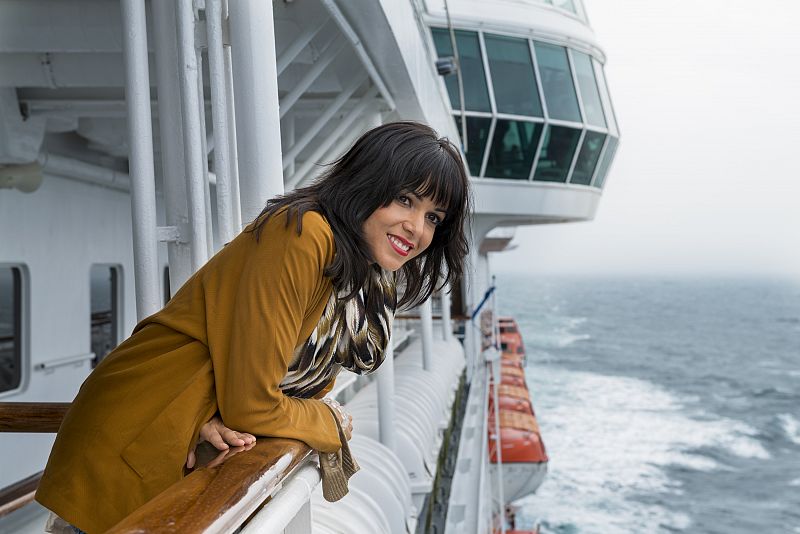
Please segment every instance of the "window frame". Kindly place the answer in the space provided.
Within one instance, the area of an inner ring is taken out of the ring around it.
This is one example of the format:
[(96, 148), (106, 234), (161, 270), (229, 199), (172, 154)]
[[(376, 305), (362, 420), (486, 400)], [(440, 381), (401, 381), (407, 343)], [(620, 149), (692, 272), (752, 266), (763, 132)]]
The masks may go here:
[[(596, 188), (597, 175), (605, 156), (607, 146), (613, 137), (619, 145), (619, 130), (601, 59), (597, 56), (598, 51), (589, 46), (566, 42), (533, 32), (523, 35), (517, 32), (500, 29), (485, 30), (480, 26), (467, 24), (454, 29), (463, 32), (475, 32), (478, 37), (478, 43), (486, 87), (488, 94), (490, 111), (475, 111), (465, 110), (464, 117), (478, 117), (491, 119), (478, 174), (469, 176), (474, 180), (489, 183), (505, 182), (518, 184), (527, 182), (543, 185), (573, 186), (577, 188)], [(543, 117), (525, 116), (498, 112), (485, 40), (487, 35), (527, 40), (538, 97)], [(543, 128), (527, 180), (498, 178), (485, 175), (498, 120), (511, 120), (542, 123)], [(564, 49), (581, 122), (551, 118), (543, 83), (536, 48), (537, 43), (560, 47)], [(534, 180), (545, 140), (545, 129), (550, 126), (558, 126), (576, 129), (580, 132), (565, 182), (547, 182)], [(593, 71), (594, 79), (600, 98), (600, 108), (606, 123), (605, 127), (588, 123), (581, 88), (579, 83), (573, 54), (577, 52), (588, 56)], [(590, 131), (606, 135), (590, 184), (571, 184), (572, 178), (584, 140)], [(462, 115), (459, 109), (453, 109), (450, 102), (444, 77), (441, 82), (453, 119), (457, 122)], [(428, 25), (429, 37), (432, 43), (434, 30), (449, 31), (447, 27), (441, 24)], [(574, 16), (566, 10), (550, 5), (551, 9)], [(582, 11), (582, 2), (575, 0), (577, 10)]]
[(124, 269), (122, 264), (116, 263), (97, 262), (89, 264), (89, 289), (90, 307), (89, 312), (90, 326), (89, 330), (90, 352), (95, 353), (90, 367), (95, 368), (107, 354), (101, 357), (92, 350), (91, 335), (91, 293), (92, 289), (91, 278), (91, 272), (94, 267), (106, 268), (113, 273), (111, 276), (112, 287), (109, 295), (111, 302), (111, 330), (115, 342), (114, 349), (124, 340)]
[(17, 309), (14, 314), (18, 320), (14, 327), (14, 332), (18, 339), (18, 345), (17, 352), (19, 356), (20, 377), (18, 385), (14, 388), (0, 392), (0, 399), (16, 395), (28, 389), (30, 378), (29, 334), (30, 330), (30, 299), (29, 282), (30, 278), (27, 265), (15, 262), (0, 262), (0, 269), (8, 268), (17, 271), (18, 281), (14, 288), (15, 296), (17, 300)]

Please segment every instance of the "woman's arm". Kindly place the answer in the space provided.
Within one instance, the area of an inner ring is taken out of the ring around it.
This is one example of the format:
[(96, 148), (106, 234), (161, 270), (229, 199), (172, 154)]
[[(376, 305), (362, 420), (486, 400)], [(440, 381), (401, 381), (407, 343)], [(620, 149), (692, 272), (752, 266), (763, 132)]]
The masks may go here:
[(216, 354), (212, 351), (219, 410), (223, 421), (231, 428), (253, 434), (298, 439), (323, 452), (335, 452), (340, 446), (336, 423), (329, 409), (319, 400), (287, 397), (280, 391), (279, 384), (287, 372), (304, 320), (323, 292), (329, 294), (330, 282), (322, 275), (326, 265), (332, 260), (334, 249), (332, 232), (320, 215), (309, 213), (304, 216), (302, 236), (297, 235), (294, 224), (284, 227), (285, 218), (280, 214), (266, 226), (259, 242), (252, 241), (235, 292), (227, 354)]

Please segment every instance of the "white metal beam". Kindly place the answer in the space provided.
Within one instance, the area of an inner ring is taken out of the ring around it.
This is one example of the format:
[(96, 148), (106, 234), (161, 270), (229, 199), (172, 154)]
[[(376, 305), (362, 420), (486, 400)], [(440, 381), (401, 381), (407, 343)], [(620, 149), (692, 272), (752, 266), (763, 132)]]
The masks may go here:
[(281, 149), (275, 41), (272, 3), (259, 0), (236, 0), (229, 3), (229, 10), (235, 103), (242, 219), (247, 223), (255, 219), (268, 199), (283, 192), (283, 171)]
[(281, 99), (279, 104), (280, 112), (280, 117), (284, 117), (292, 108), (297, 101), (317, 79), (331, 62), (337, 57), (344, 47), (345, 42), (340, 39), (336, 39), (334, 43), (330, 46), (306, 72), (303, 76), (294, 86), (290, 92)]
[(333, 116), (350, 97), (363, 83), (367, 77), (366, 73), (361, 72), (361, 75), (355, 76), (349, 85), (345, 87), (328, 107), (304, 133), (296, 143), (288, 149), (283, 159), (283, 168), (289, 167), (288, 165), (306, 146), (320, 132), (322, 128)]
[(202, 147), (202, 140), (205, 135), (201, 128), (198, 87), (199, 66), (195, 49), (194, 33), (195, 21), (192, 0), (178, 0), (176, 14), (177, 18), (179, 70), (183, 132), (184, 158), (186, 167), (192, 265), (193, 272), (199, 269), (208, 258), (208, 245), (206, 223), (205, 179), (203, 168), (206, 157)]
[(317, 144), (317, 148), (314, 151), (296, 170), (287, 181), (286, 186), (287, 190), (291, 190), (298, 186), (312, 168), (344, 133), (349, 130), (352, 124), (367, 111), (370, 105), (377, 105), (374, 98), (377, 93), (377, 89), (372, 87), (361, 100), (349, 113), (339, 120), (336, 128)]
[(140, 320), (156, 312), (161, 306), (159, 291), (156, 222), (156, 210), (152, 131), (145, 8), (144, 0), (121, 0), (123, 23), (123, 50), (126, 78), (126, 99), (128, 111), (128, 135), (130, 151), (129, 163), (131, 179), (132, 228), (134, 251), (134, 273), (135, 279), (137, 316)]

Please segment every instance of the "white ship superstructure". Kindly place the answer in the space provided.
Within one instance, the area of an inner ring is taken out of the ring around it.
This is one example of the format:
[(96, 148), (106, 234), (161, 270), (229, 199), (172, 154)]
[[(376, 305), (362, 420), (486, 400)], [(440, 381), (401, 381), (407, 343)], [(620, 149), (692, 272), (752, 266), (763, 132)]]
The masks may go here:
[[(470, 318), (492, 282), (488, 256), (509, 246), (515, 226), (591, 220), (595, 215), (620, 136), (603, 71), (605, 56), (596, 41), (581, 0), (275, 0), (150, 0), (0, 0), (0, 402), (69, 402), (95, 363), (130, 333), (137, 321), (158, 309), (189, 276), (260, 211), (266, 198), (305, 184), (367, 129), (395, 119), (421, 120), (462, 145), (474, 188), (471, 267), (463, 284), (397, 319), (394, 354), (374, 377), (341, 376), (335, 392), (356, 418), (353, 451), (364, 469), (351, 482), (351, 494), (338, 504), (324, 503), (317, 487), (319, 476), (310, 458), (299, 459), (280, 485), (273, 483), (286, 474), (267, 465), (259, 482), (207, 526), (209, 531), (318, 532), (489, 532), (496, 527), (501, 492), (487, 455), (488, 370), (479, 327)], [(53, 441), (53, 433), (3, 433), (0, 443), (0, 496), (14, 497), (0, 504), (0, 532), (40, 531), (46, 511), (29, 502)]]

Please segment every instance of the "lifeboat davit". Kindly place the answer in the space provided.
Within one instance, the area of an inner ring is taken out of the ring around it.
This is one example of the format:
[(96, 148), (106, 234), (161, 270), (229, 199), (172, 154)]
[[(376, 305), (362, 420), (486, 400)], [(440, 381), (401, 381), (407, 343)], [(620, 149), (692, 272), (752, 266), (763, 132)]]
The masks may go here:
[[(502, 346), (501, 374), (497, 392), (502, 467), (503, 465), (504, 499), (509, 502), (535, 492), (541, 484), (546, 473), (548, 459), (534, 411), (526, 381), (524, 367), (525, 359), (524, 348), (517, 324), (512, 318), (500, 318), (500, 338)], [(490, 387), (488, 424), (490, 461), (494, 472), (498, 461), (495, 437), (494, 383)]]

